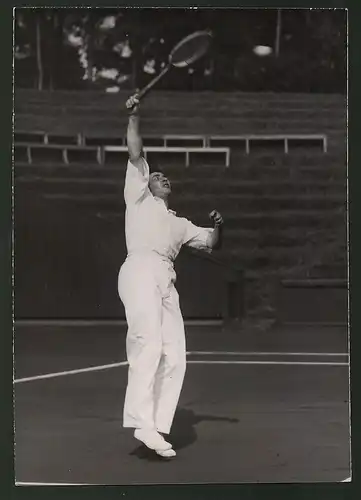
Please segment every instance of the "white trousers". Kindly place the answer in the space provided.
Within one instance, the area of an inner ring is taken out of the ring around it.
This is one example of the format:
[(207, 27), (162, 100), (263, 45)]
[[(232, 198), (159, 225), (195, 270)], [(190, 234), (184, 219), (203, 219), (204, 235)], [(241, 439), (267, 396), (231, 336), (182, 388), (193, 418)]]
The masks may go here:
[(183, 383), (186, 367), (186, 351), (184, 325), (179, 304), (179, 297), (169, 271), (169, 266), (144, 256), (127, 258), (120, 271), (118, 281), (118, 293), (124, 305), (128, 327), (126, 343), (127, 358), (129, 363), (128, 379), (123, 416), (123, 427), (156, 429), (160, 432), (169, 434)]

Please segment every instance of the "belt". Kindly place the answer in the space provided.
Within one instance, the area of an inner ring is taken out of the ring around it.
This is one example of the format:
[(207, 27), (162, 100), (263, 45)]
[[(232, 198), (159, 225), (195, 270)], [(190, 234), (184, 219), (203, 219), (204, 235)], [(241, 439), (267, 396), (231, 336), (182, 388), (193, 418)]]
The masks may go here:
[(161, 260), (167, 262), (173, 266), (174, 262), (174, 260), (167, 256), (163, 255), (158, 252), (154, 250), (150, 250), (144, 249), (145, 250), (140, 250), (129, 252), (128, 251), (127, 258), (135, 256), (139, 256), (150, 255), (158, 257)]

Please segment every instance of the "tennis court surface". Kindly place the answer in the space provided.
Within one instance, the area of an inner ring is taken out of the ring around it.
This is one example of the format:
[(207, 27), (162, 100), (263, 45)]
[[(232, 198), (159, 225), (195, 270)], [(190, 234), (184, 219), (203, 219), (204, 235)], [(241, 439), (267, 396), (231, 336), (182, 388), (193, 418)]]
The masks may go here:
[(347, 333), (346, 327), (304, 326), (289, 326), (275, 327), (268, 331), (251, 331), (235, 326), (230, 328), (219, 325), (186, 325), (188, 358), (187, 374), (170, 437), (178, 456), (170, 461), (165, 461), (143, 447), (133, 438), (131, 430), (122, 428), (122, 410), (127, 378), (125, 350), (126, 325), (105, 323), (64, 324), (18, 323), (15, 334), (15, 470), (17, 483), (101, 484), (108, 485), (169, 483), (340, 482), (350, 477), (349, 412), (349, 367)]

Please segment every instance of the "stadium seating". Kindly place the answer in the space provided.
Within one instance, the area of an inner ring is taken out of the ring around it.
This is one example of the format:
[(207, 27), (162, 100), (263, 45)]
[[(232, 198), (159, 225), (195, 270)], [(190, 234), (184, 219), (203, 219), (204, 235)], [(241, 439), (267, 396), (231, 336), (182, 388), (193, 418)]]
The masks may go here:
[[(144, 105), (142, 129), (148, 149), (151, 163), (162, 168), (173, 182), (172, 206), (180, 214), (190, 218), (199, 224), (210, 224), (207, 215), (213, 208), (220, 209), (226, 221), (225, 242), (220, 258), (245, 268), (248, 280), (256, 280), (274, 276), (292, 278), (330, 278), (345, 279), (347, 274), (346, 251), (346, 169), (345, 104), (343, 96), (231, 94), (175, 94), (167, 92), (151, 95)], [(80, 212), (89, 225), (87, 241), (92, 254), (91, 244), (105, 246), (104, 240), (114, 231), (120, 234), (124, 218), (124, 204), (122, 195), (126, 158), (125, 138), (126, 117), (117, 103), (124, 101), (123, 97), (88, 93), (79, 94), (62, 92), (52, 94), (17, 90), (15, 129), (15, 174), (17, 194), (23, 208), (46, 199), (42, 213), (46, 218), (45, 206)], [(185, 156), (194, 150), (208, 153), (190, 159)], [(103, 243), (93, 240), (100, 230)]]
[[(327, 136), (323, 134), (255, 134), (251, 135), (232, 136), (226, 135), (218, 136), (166, 135), (144, 136), (144, 151), (146, 159), (151, 158), (154, 154), (166, 156), (168, 163), (170, 155), (181, 155), (184, 160), (186, 168), (190, 166), (191, 155), (196, 157), (209, 156), (223, 156), (226, 168), (230, 166), (230, 148), (243, 149), (247, 155), (256, 148), (278, 147), (286, 154), (294, 147), (308, 147), (321, 146), (323, 152), (327, 153)], [(95, 161), (100, 164), (106, 163), (109, 157), (119, 161), (126, 160), (127, 150), (125, 137), (88, 137), (81, 134), (74, 136), (67, 136), (51, 134), (44, 132), (28, 132), (18, 131), (14, 136), (16, 161), (26, 161), (33, 164), (33, 159), (57, 160), (60, 156), (66, 165), (73, 162)]]
[[(290, 94), (269, 94), (215, 93), (207, 92), (197, 93), (158, 92), (149, 95), (142, 108), (142, 135), (166, 134), (201, 135), (294, 134), (327, 134), (331, 146), (339, 146), (345, 142), (346, 112), (346, 101), (344, 96), (334, 95)], [(124, 107), (127, 94), (108, 95), (97, 92), (44, 92), (39, 95), (38, 91), (24, 90), (17, 90), (15, 98), (15, 130), (45, 130), (50, 133), (68, 136), (81, 134), (91, 137), (124, 136), (127, 119)]]

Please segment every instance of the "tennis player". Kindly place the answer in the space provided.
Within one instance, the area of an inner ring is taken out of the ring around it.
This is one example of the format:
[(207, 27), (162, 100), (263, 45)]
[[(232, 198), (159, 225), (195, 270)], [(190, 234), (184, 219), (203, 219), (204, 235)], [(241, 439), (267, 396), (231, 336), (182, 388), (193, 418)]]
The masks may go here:
[(219, 212), (213, 211), (210, 215), (214, 223), (214, 228), (204, 228), (198, 227), (185, 218), (178, 217), (169, 209), (168, 200), (171, 190), (171, 182), (160, 172), (150, 173), (149, 166), (142, 154), (142, 141), (139, 130), (139, 101), (135, 94), (125, 103), (129, 113), (127, 136), (129, 156), (125, 181), (124, 196), (126, 205), (125, 232), (128, 255), (120, 270), (118, 278), (118, 290), (120, 298), (124, 305), (128, 327), (126, 343), (127, 356), (129, 364), (128, 381), (124, 406), (123, 425), (135, 429), (133, 436), (162, 457), (173, 457), (177, 454), (163, 436), (169, 434), (181, 391), (186, 368), (186, 349), (184, 325), (179, 303), (179, 297), (175, 286), (176, 276), (173, 263), (183, 244), (209, 252), (221, 245), (223, 220)]

